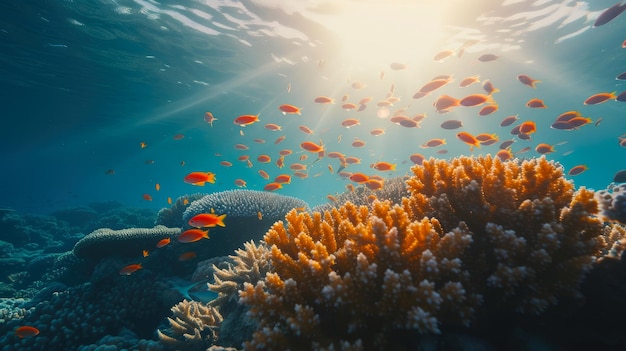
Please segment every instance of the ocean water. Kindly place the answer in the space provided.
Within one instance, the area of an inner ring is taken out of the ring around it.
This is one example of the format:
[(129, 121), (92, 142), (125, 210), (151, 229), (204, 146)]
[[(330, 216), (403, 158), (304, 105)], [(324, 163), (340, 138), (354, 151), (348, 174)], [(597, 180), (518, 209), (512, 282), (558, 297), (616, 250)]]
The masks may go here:
[[(237, 239), (261, 236), (276, 218), (259, 213), (211, 230), (213, 240), (202, 240), (194, 251), (173, 240), (155, 248), (154, 237), (116, 249), (114, 240), (78, 257), (74, 244), (96, 228), (152, 227), (158, 211), (182, 196), (243, 188), (263, 191), (278, 175), (291, 175), (291, 182), (273, 191), (306, 201), (312, 208), (353, 187), (364, 187), (347, 177), (354, 173), (391, 178), (411, 174), (412, 155), (448, 159), (464, 155), (495, 155), (505, 149), (519, 159), (544, 157), (561, 165), (565, 176), (577, 186), (600, 190), (610, 185), (616, 172), (626, 168), (626, 103), (615, 97), (626, 91), (626, 80), (619, 76), (626, 72), (626, 15), (620, 14), (603, 25), (593, 25), (617, 0), (574, 1), (570, 0), (445, 0), (435, 1), (397, 0), (200, 0), (178, 1), (132, 0), (37, 0), (0, 2), (0, 317), (0, 350), (102, 349), (107, 342), (121, 349), (161, 349), (154, 330), (166, 328), (171, 307), (185, 296), (205, 302), (216, 296), (205, 288), (210, 275), (197, 266), (198, 261), (231, 253)], [(593, 344), (606, 335), (603, 345), (624, 345), (624, 339), (614, 342), (611, 326), (625, 311), (617, 286), (625, 268), (612, 266), (591, 277), (586, 296), (603, 296), (560, 328), (552, 324), (553, 340), (570, 333)], [(453, 97), (457, 103), (473, 94), (486, 94), (486, 81), (497, 89), (482, 106), (454, 106), (444, 113), (433, 106), (442, 95)], [(553, 122), (566, 111), (577, 111), (586, 123), (570, 130), (554, 129)], [(190, 172), (213, 172), (216, 181), (199, 186), (183, 181)], [(457, 134), (490, 135), (496, 143), (470, 145)], [(19, 324), (40, 329), (38, 338), (20, 338)], [(415, 94), (435, 79), (446, 84), (420, 97)], [(595, 328), (588, 339), (568, 327), (587, 328), (592, 320)], [(537, 126), (524, 137), (511, 132), (522, 124)], [(585, 104), (586, 100), (597, 93), (611, 96), (600, 104)], [(533, 325), (529, 345), (541, 338), (543, 325)], [(462, 127), (447, 130), (440, 125), (448, 120), (462, 121)], [(245, 114), (259, 118), (246, 126), (234, 123)], [(322, 146), (325, 153), (311, 152), (301, 146), (308, 142)], [(359, 162), (345, 165), (331, 153), (340, 153)], [(520, 74), (538, 80), (534, 88), (521, 83)], [(485, 116), (478, 113), (486, 105), (498, 106), (496, 111)], [(237, 232), (224, 240), (218, 244), (219, 230)], [(479, 81), (464, 88), (459, 84), (472, 75)], [(527, 107), (532, 98), (542, 100), (543, 108)], [(548, 315), (546, 325), (569, 317)], [(518, 116), (512, 125), (500, 126), (508, 116)], [(442, 140), (443, 146), (425, 147), (432, 139)], [(391, 170), (375, 169), (377, 162), (389, 163)], [(577, 166), (585, 168), (580, 174), (569, 174)], [(182, 227), (180, 217), (170, 227)], [(286, 113), (285, 104), (299, 112)], [(305, 169), (298, 173), (293, 168), (296, 163)], [(318, 103), (321, 96), (333, 103)], [(592, 334), (606, 328), (607, 334)]]
[[(314, 205), (327, 202), (326, 195), (344, 191), (349, 181), (337, 175), (339, 160), (326, 158), (314, 163), (317, 156), (300, 148), (302, 141), (322, 142), (327, 152), (335, 151), (360, 158), (361, 164), (349, 166), (345, 171), (394, 176), (409, 173), (411, 153), (448, 159), (460, 155), (496, 154), (502, 141), (515, 139), (511, 151), (518, 157), (538, 157), (534, 149), (539, 142), (554, 145), (555, 151), (545, 156), (564, 165), (565, 171), (584, 163), (589, 170), (572, 178), (577, 186), (604, 189), (616, 171), (626, 167), (625, 149), (618, 144), (626, 131), (624, 103), (612, 100), (595, 106), (582, 104), (592, 94), (625, 90), (617, 76), (624, 71), (624, 16), (594, 29), (593, 22), (613, 1), (483, 1), (479, 2), (445, 1), (433, 6), (404, 1), (288, 2), (259, 1), (199, 1), (177, 2), (137, 1), (63, 1), (3, 2), (0, 17), (2, 127), (0, 131), (0, 156), (4, 169), (0, 186), (0, 205), (28, 213), (42, 213), (92, 202), (116, 200), (128, 206), (158, 208), (167, 206), (166, 199), (197, 192), (211, 192), (236, 188), (235, 179), (245, 179), (248, 189), (261, 189), (278, 174), (293, 174), (288, 166), (306, 156), (308, 179), (297, 178), (277, 192), (299, 197)], [(500, 91), (492, 95), (500, 108), (489, 116), (478, 116), (479, 107), (459, 107), (446, 114), (437, 113), (432, 104), (442, 93), (458, 98), (483, 91), (481, 84), (488, 79)], [(398, 100), (388, 107), (390, 114), (403, 108), (405, 116), (426, 115), (419, 128), (406, 128), (379, 117), (377, 103), (386, 99), (392, 87)], [(510, 115), (537, 122), (537, 130), (529, 141), (514, 137), (499, 121)], [(557, 116), (574, 109), (593, 122), (571, 131), (549, 128)], [(455, 137), (459, 131), (497, 134), (499, 143), (474, 149)], [(419, 100), (411, 97), (425, 84), (438, 75), (451, 75), (453, 81)], [(182, 182), (185, 175), (193, 171), (215, 172), (217, 183), (199, 187)], [(232, 122), (237, 116), (258, 113), (260, 122), (242, 128)], [(341, 109), (343, 97), (352, 104), (371, 96), (365, 111)], [(378, 172), (369, 166), (378, 160), (398, 164), (394, 172)], [(301, 107), (302, 115), (283, 115), (278, 108), (282, 103)], [(439, 124), (448, 119), (463, 120), (463, 128), (444, 131)], [(516, 77), (522, 73), (540, 81), (534, 90), (520, 83)], [(424, 149), (419, 147), (430, 138), (447, 139), (443, 147)], [(292, 149), (282, 170), (275, 165), (279, 150)], [(535, 110), (525, 106), (530, 98), (541, 98), (548, 108)], [(461, 79), (478, 74), (481, 82), (461, 89)], [(339, 124), (347, 118), (358, 118), (361, 124), (348, 129)], [(334, 105), (316, 104), (313, 99), (323, 95), (335, 99)], [(438, 63), (432, 57), (446, 49), (455, 53)], [(498, 55), (495, 61), (482, 62), (477, 59), (484, 54)], [(270, 155), (272, 161), (264, 165), (255, 159), (262, 154)], [(210, 126), (203, 118), (208, 111), (218, 119)], [(266, 123), (282, 125), (282, 131), (266, 130)], [(350, 144), (358, 137), (367, 144), (357, 149)], [(372, 137), (369, 131), (381, 127), (386, 134)], [(260, 168), (271, 174), (268, 182), (257, 174)], [(250, 148), (242, 152), (232, 147), (240, 142)], [(314, 134), (304, 134), (298, 126), (308, 126)], [(406, 69), (392, 70), (391, 63), (401, 63)], [(252, 167), (237, 158), (249, 155)], [(279, 136), (287, 137), (281, 144), (273, 144)], [(220, 161), (231, 161), (232, 167), (220, 166)], [(152, 202), (144, 200), (142, 194), (150, 194)]]

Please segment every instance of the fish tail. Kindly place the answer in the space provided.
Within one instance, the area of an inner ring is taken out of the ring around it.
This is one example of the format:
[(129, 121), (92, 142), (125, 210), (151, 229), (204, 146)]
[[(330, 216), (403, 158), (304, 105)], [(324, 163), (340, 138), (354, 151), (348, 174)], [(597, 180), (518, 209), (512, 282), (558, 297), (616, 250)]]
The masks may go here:
[(220, 216), (219, 215), (218, 220), (216, 224), (222, 227), (225, 227), (225, 225), (223, 221), (225, 219), (226, 215), (227, 214), (224, 214)]

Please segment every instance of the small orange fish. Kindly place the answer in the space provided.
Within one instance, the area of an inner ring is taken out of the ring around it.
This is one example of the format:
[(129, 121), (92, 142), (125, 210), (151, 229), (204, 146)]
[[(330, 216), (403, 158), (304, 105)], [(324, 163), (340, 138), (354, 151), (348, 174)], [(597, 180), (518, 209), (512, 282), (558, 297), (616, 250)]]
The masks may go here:
[(268, 178), (269, 180), (269, 175), (266, 171), (262, 170), (259, 170), (258, 173), (260, 176), (267, 180)]
[(410, 159), (412, 163), (417, 165), (421, 165), (424, 160), (425, 160), (425, 156), (421, 154), (417, 153), (413, 153), (415, 154), (410, 155), (409, 159)]
[(470, 76), (465, 78), (460, 82), (459, 86), (463, 88), (463, 87), (467, 87), (472, 85), (473, 84), (480, 82), (479, 78), (481, 77), (478, 75), (474, 75), (476, 76)]
[(231, 167), (233, 164), (231, 162), (224, 160), (222, 161), (220, 161), (220, 165), (226, 167)]
[(193, 227), (200, 228), (220, 226), (221, 227), (225, 227), (224, 220), (227, 214), (218, 215), (211, 213), (201, 213), (191, 218), (188, 222), (189, 225)]
[(458, 102), (462, 106), (469, 107), (481, 105), (485, 103), (494, 103), (494, 101), (491, 95), (479, 94), (472, 94), (465, 97)]
[(358, 147), (356, 148), (362, 147), (366, 145), (365, 141), (361, 140), (362, 139), (355, 138), (351, 145), (354, 147)]
[(427, 141), (420, 146), (422, 148), (430, 148), (439, 146), (447, 144), (446, 143), (446, 139), (445, 139), (434, 138)]
[(505, 161), (513, 158), (513, 155), (509, 149), (502, 149), (504, 150), (500, 150), (496, 153), (496, 157), (498, 157), (501, 161)]
[(271, 123), (265, 125), (265, 129), (267, 129), (273, 131), (281, 131), (282, 129), (283, 128), (279, 125)]
[(333, 104), (335, 100), (329, 97), (323, 96), (319, 96), (314, 99), (314, 102), (324, 104)]
[(185, 206), (189, 205), (190, 201), (186, 198), (184, 198), (183, 201), (183, 205)]
[(573, 167), (568, 171), (568, 175), (573, 176), (580, 174), (589, 169), (588, 168), (586, 165), (578, 165)]
[(249, 150), (249, 147), (243, 144), (238, 143), (240, 144), (235, 144), (234, 147), (235, 149), (240, 150)]
[(190, 229), (185, 231), (178, 236), (177, 240), (181, 243), (189, 243), (198, 241), (204, 238), (209, 240), (208, 231), (204, 231), (196, 228), (197, 229)]
[(369, 166), (379, 171), (395, 171), (396, 169), (396, 164), (392, 164), (388, 162), (381, 162), (374, 163)]
[(257, 156), (257, 161), (263, 163), (267, 163), (271, 161), (271, 157), (268, 155), (264, 154)]
[(446, 113), (451, 111), (451, 109), (460, 105), (461, 100), (460, 100), (448, 95), (441, 95), (433, 104), (437, 112), (441, 114)]
[(178, 133), (177, 135), (176, 133), (173, 137), (174, 140), (180, 140), (184, 138), (184, 134)]
[(301, 148), (307, 151), (317, 153), (324, 151), (324, 149), (323, 145), (319, 145), (315, 143), (308, 141), (306, 141), (300, 144)]
[(345, 163), (348, 164), (359, 164), (361, 163), (361, 159), (357, 157), (350, 156), (345, 158)]
[(241, 187), (246, 187), (246, 183), (245, 180), (241, 179), (235, 179), (234, 182), (236, 186)]
[(234, 120), (234, 124), (241, 126), (246, 126), (260, 121), (258, 117), (260, 116), (258, 115), (241, 115)]
[(535, 148), (536, 153), (545, 154), (551, 153), (556, 151), (555, 150), (553, 146), (545, 143), (539, 143)]
[(195, 259), (197, 256), (196, 252), (190, 251), (191, 252), (186, 252), (179, 255), (178, 260), (178, 261), (182, 261), (182, 262), (190, 260)]
[(289, 168), (292, 170), (297, 171), (302, 170), (306, 170), (306, 165), (298, 163), (292, 163)]
[(286, 135), (285, 137), (284, 135), (279, 137), (275, 140), (274, 144), (278, 144), (282, 142), (284, 139), (285, 141)]
[(518, 80), (523, 84), (528, 86), (532, 88), (536, 88), (535, 84), (540, 82), (542, 81), (538, 80), (532, 78), (527, 75), (523, 74), (517, 76)]
[(143, 194), (143, 199), (147, 201), (152, 201), (153, 199), (150, 195), (146, 193), (147, 194)]
[(260, 221), (261, 220), (263, 219), (263, 215), (262, 212), (258, 211), (257, 213), (257, 217)]
[(349, 178), (350, 180), (359, 184), (362, 184), (368, 181), (370, 177), (362, 173), (353, 173), (353, 174), (349, 176)]
[(274, 191), (282, 188), (282, 184), (274, 182), (273, 182), (264, 186), (264, 190), (267, 191)]
[(345, 110), (350, 110), (357, 109), (358, 107), (356, 104), (352, 103), (345, 103), (343, 104), (342, 104), (341, 108)]
[(120, 275), (130, 275), (135, 272), (143, 268), (141, 264), (131, 264), (122, 268), (119, 272)]
[(480, 147), (480, 142), (476, 137), (471, 134), (467, 132), (461, 132), (457, 133), (457, 138), (469, 145), (476, 147)]
[(148, 257), (149, 255), (149, 251), (147, 250), (143, 250), (142, 253), (143, 257)]
[(172, 198), (170, 197), (167, 198), (167, 202), (170, 206), (172, 203)]
[(591, 96), (584, 101), (584, 105), (593, 105), (603, 103), (611, 99), (615, 99), (617, 98), (616, 93), (616, 91), (609, 93), (601, 93), (595, 94)]
[(519, 132), (523, 134), (530, 134), (536, 132), (536, 123), (533, 121), (526, 121), (519, 125)]
[(156, 183), (155, 186), (156, 191), (160, 191), (160, 187), (161, 188), (159, 183)]
[(276, 161), (276, 166), (280, 169), (282, 169), (284, 166), (284, 157), (285, 156), (281, 155), (280, 156)]
[(350, 128), (356, 125), (359, 125), (360, 123), (359, 119), (351, 118), (349, 119), (347, 119), (341, 122), (341, 124), (343, 127)]
[(299, 128), (300, 130), (306, 134), (313, 134), (313, 131), (311, 129), (304, 125), (300, 125)]
[(294, 114), (301, 115), (301, 108), (288, 104), (284, 104), (279, 106), (279, 110), (281, 110), (283, 114)]
[(140, 141), (140, 146), (142, 149), (147, 147), (147, 143), (143, 141), (141, 143)]
[(345, 156), (342, 153), (333, 151), (334, 152), (329, 152), (326, 156), (330, 158), (341, 158)]
[(30, 326), (20, 326), (15, 330), (15, 334), (18, 338), (22, 339), (23, 338), (28, 338), (33, 337), (39, 334), (40, 332), (37, 328)]
[(213, 183), (215, 183), (215, 174), (211, 172), (192, 172), (190, 173), (184, 177), (184, 182), (190, 184), (198, 186), (204, 186), (206, 182)]
[(384, 129), (378, 128), (377, 128), (370, 131), (370, 134), (374, 136), (379, 136), (385, 134), (385, 133)]
[(210, 124), (211, 127), (213, 127), (213, 122), (219, 119), (215, 118), (211, 112), (206, 112), (204, 116), (204, 118), (205, 122)]
[(481, 108), (481, 110), (477, 113), (481, 116), (486, 116), (491, 114), (497, 111), (498, 109), (498, 105), (496, 104), (490, 104)]
[(382, 189), (384, 185), (384, 181), (383, 180), (375, 179), (368, 179), (364, 184), (366, 185), (365, 186), (371, 190), (377, 190)]
[(156, 245), (157, 248), (161, 248), (170, 244), (171, 240), (172, 239), (168, 237), (168, 238), (161, 239)]
[(291, 176), (287, 174), (282, 174), (275, 177), (274, 182), (277, 183), (283, 184), (285, 183), (287, 184), (291, 183)]
[(530, 108), (547, 108), (547, 107), (543, 101), (543, 100), (537, 98), (533, 98), (526, 103), (526, 106)]

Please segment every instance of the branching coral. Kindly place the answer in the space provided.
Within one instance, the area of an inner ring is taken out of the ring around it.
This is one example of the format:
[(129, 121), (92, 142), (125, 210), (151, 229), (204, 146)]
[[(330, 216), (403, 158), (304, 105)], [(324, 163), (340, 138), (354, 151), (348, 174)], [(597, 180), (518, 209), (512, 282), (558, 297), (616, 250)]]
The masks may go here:
[(172, 335), (168, 335), (159, 330), (157, 332), (160, 342), (177, 350), (205, 350), (218, 339), (218, 335), (217, 331), (222, 320), (222, 317), (215, 307), (204, 305), (199, 302), (185, 300), (172, 307), (173, 317), (167, 317), (170, 325), (169, 331)]
[(368, 349), (381, 349), (395, 346), (394, 332), (411, 329), (417, 333), (440, 333), (442, 325), (466, 325), (486, 314), (519, 312), (537, 314), (563, 297), (578, 296), (580, 282), (595, 260), (608, 247), (601, 221), (595, 217), (597, 206), (593, 192), (582, 188), (575, 192), (573, 184), (565, 179), (561, 167), (543, 158), (524, 161), (503, 161), (488, 157), (463, 157), (447, 161), (428, 160), (412, 169), (414, 174), (407, 182), (410, 195), (399, 204), (376, 201), (370, 206), (356, 206), (349, 202), (339, 208), (311, 214), (292, 211), (267, 232), (263, 240), (272, 247), (269, 256), (272, 271), (256, 284), (245, 283), (239, 300), (250, 308), (249, 314), (260, 323), (247, 349), (320, 349), (359, 345)]

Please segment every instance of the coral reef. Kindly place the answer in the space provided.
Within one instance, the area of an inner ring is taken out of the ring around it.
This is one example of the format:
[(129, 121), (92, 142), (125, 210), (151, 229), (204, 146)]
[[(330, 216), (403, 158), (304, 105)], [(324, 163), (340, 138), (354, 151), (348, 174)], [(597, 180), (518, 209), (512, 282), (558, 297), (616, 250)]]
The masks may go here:
[(504, 162), (490, 156), (457, 158), (450, 161), (430, 159), (412, 168), (413, 176), (406, 182), (410, 195), (397, 204), (386, 201), (376, 201), (370, 206), (356, 206), (349, 202), (338, 208), (319, 213), (289, 212), (283, 221), (276, 222), (263, 238), (270, 248), (269, 259), (273, 271), (255, 284), (245, 283), (239, 301), (249, 307), (249, 315), (258, 321), (258, 327), (246, 349), (381, 349), (406, 345), (407, 340), (397, 335), (439, 334), (444, 327), (479, 325), (503, 319), (512, 314), (538, 315), (559, 301), (579, 298), (581, 281), (596, 259), (612, 249), (619, 249), (620, 233), (603, 231), (602, 223), (597, 217), (597, 205), (593, 191), (582, 188), (577, 190), (563, 175), (563, 168), (542, 158), (523, 161), (513, 160)]
[(201, 252), (206, 258), (229, 255), (246, 241), (253, 240), (259, 240), (274, 222), (283, 218), (286, 213), (293, 208), (308, 209), (308, 205), (303, 201), (296, 198), (268, 192), (239, 189), (213, 193), (193, 202), (183, 214), (184, 228), (188, 228), (188, 220), (197, 214), (214, 212), (219, 215), (226, 214), (224, 222), (226, 226), (210, 228), (209, 232), (210, 240), (193, 244), (198, 248), (196, 252)]
[(89, 260), (98, 260), (104, 257), (117, 255), (128, 256), (141, 256), (142, 251), (148, 247), (154, 247), (159, 240), (177, 235), (181, 232), (179, 228), (168, 228), (164, 226), (157, 226), (153, 228), (133, 228), (117, 230), (113, 230), (108, 228), (101, 228), (96, 230), (79, 240), (75, 245), (73, 251), (76, 256), (82, 259)]
[(626, 184), (621, 184), (596, 192), (596, 196), (599, 203), (600, 213), (602, 217), (605, 221), (617, 221), (626, 224)]
[(210, 346), (215, 343), (218, 337), (218, 332), (219, 326), (222, 321), (222, 317), (218, 311), (213, 307), (194, 301), (184, 300), (171, 308), (174, 317), (168, 317), (169, 326), (167, 333), (157, 330), (158, 337), (161, 343), (175, 350), (205, 350)]
[(409, 196), (405, 181), (409, 178), (405, 176), (400, 176), (398, 177), (389, 178), (384, 180), (384, 186), (380, 189), (376, 190), (372, 190), (365, 186), (360, 186), (352, 190), (348, 190), (334, 197), (332, 202), (313, 207), (313, 211), (322, 212), (329, 210), (333, 207), (337, 207), (347, 202), (350, 202), (358, 206), (363, 205), (370, 205), (374, 199), (378, 199), (380, 201), (388, 200), (394, 203), (400, 203), (403, 197)]

